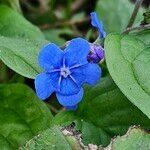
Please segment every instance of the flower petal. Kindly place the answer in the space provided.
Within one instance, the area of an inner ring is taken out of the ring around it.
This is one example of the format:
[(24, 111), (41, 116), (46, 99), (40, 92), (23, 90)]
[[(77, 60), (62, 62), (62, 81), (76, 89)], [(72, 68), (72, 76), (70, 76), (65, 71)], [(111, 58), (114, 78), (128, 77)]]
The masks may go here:
[(51, 70), (60, 66), (62, 62), (63, 51), (56, 45), (52, 43), (50, 43), (48, 44), (42, 48), (39, 54), (39, 62), (40, 66), (47, 70), (47, 71), (51, 71)]
[(80, 87), (69, 77), (65, 78), (62, 78), (62, 80), (60, 84), (60, 89), (59, 93), (63, 95), (72, 95), (78, 93), (80, 91)]
[(99, 33), (99, 37), (101, 38), (105, 38), (106, 36), (106, 32), (104, 30), (103, 24), (98, 18), (96, 12), (93, 12), (89, 15), (91, 15), (91, 22), (92, 26), (96, 27), (98, 29)]
[(52, 72), (54, 73), (49, 73), (49, 78), (51, 79), (51, 83), (55, 90), (56, 91), (60, 90), (59, 89), (59, 81), (60, 73), (58, 72)]
[(81, 88), (79, 92), (76, 94), (68, 96), (62, 95), (58, 93), (56, 93), (57, 98), (59, 102), (61, 105), (69, 107), (69, 106), (73, 106), (77, 104), (82, 100), (83, 94), (84, 92), (82, 88)]
[(51, 83), (51, 79), (50, 79), (49, 75), (46, 74), (46, 73), (42, 73), (38, 75), (37, 74), (35, 81), (35, 85), (36, 93), (39, 98), (43, 100), (49, 97), (54, 91), (54, 89)]
[(87, 84), (95, 85), (97, 81), (98, 81), (101, 76), (101, 69), (97, 64), (93, 63), (89, 63), (87, 64), (82, 66), (78, 68), (72, 70), (72, 74), (71, 74), (74, 78), (79, 86), (82, 86), (83, 83), (89, 83)]
[(87, 62), (87, 56), (90, 50), (90, 46), (89, 42), (84, 39), (80, 38), (76, 38), (72, 40), (69, 43), (69, 44), (65, 50), (65, 55), (64, 55), (66, 62), (66, 63), (68, 66), (69, 67), (73, 66), (73, 65), (85, 63)]
[(84, 69), (86, 65), (84, 66), (82, 66), (71, 70), (72, 72), (71, 76), (73, 77), (78, 85), (78, 86), (82, 86), (83, 82), (84, 84), (86, 80), (86, 74), (85, 76), (84, 71), (83, 67)]
[(85, 82), (91, 85), (95, 85), (100, 78), (102, 73), (101, 68), (98, 66), (99, 65), (94, 63), (90, 63), (84, 67), (83, 70), (84, 73), (86, 77), (85, 78)]

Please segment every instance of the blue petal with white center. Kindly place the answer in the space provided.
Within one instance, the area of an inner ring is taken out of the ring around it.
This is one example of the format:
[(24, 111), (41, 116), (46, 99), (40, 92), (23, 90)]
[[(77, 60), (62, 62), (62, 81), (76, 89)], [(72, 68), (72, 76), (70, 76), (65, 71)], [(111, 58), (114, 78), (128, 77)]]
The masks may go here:
[(84, 91), (83, 92), (82, 86), (85, 82), (92, 85), (96, 84), (97, 80), (100, 78), (101, 74), (101, 70), (98, 65), (91, 63), (90, 63), (86, 60), (90, 50), (90, 43), (87, 41), (81, 38), (76, 38), (72, 40), (71, 40), (65, 50), (63, 51), (58, 47), (55, 44), (51, 43), (47, 45), (43, 48), (42, 49), (39, 54), (39, 62), (40, 66), (44, 69), (44, 72), (38, 75), (35, 80), (35, 87), (37, 95), (40, 99), (45, 99), (49, 97), (54, 91), (60, 104), (68, 108), (72, 108), (76, 105), (82, 100)]
[(106, 33), (104, 29), (103, 24), (98, 18), (96, 12), (92, 12), (91, 14), (90, 12), (91, 18), (91, 22), (92, 26), (96, 27), (98, 29), (99, 33), (99, 37), (101, 38), (105, 38), (106, 37)]

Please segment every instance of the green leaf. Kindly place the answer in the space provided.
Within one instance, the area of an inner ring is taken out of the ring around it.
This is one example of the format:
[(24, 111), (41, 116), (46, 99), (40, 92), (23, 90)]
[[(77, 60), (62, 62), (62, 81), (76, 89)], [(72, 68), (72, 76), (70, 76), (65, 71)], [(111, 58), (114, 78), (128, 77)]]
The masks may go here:
[(116, 150), (149, 150), (150, 148), (150, 134), (147, 132), (138, 128), (130, 128), (128, 132), (123, 136), (122, 137), (118, 137), (112, 141), (111, 145), (108, 147), (111, 147), (111, 149)]
[(0, 0), (0, 3), (4, 4), (11, 7), (12, 8), (20, 13), (21, 13), (21, 8), (20, 7), (19, 0)]
[(130, 101), (134, 104), (144, 113), (150, 118), (150, 108), (149, 110), (150, 104), (150, 82), (149, 78), (150, 66), (150, 48), (146, 48), (145, 44), (139, 40), (131, 36), (123, 36), (116, 34), (109, 34), (105, 41), (106, 61), (109, 71), (113, 79), (119, 87), (124, 94), (128, 97)]
[(80, 150), (81, 148), (78, 141), (72, 136), (67, 136), (63, 135), (63, 134), (58, 127), (53, 127), (49, 129), (48, 129), (32, 139), (26, 143), (24, 147), (20, 148), (20, 150), (34, 150), (32, 149), (41, 150), (61, 150), (59, 149), (66, 150)]
[(102, 78), (101, 82), (95, 86), (91, 88), (86, 86), (85, 95), (82, 102), (77, 110), (78, 111), (65, 111), (58, 114), (53, 120), (53, 125), (57, 124), (58, 125), (62, 125), (62, 126), (70, 124), (71, 122), (75, 122), (76, 126), (76, 129), (81, 131), (83, 140), (83, 143), (87, 145), (89, 143), (106, 146), (108, 145), (112, 137), (125, 134), (126, 130), (132, 125), (140, 125), (145, 127), (149, 127), (150, 125), (150, 120), (135, 106), (129, 101), (127, 99), (120, 91), (113, 82), (111, 78), (107, 77), (106, 78)]
[[(120, 32), (124, 30), (127, 25), (128, 21), (129, 20), (134, 8), (134, 4), (133, 4), (128, 0), (99, 0), (97, 4), (96, 11), (98, 15), (98, 16), (103, 22), (105, 28), (107, 32)], [(142, 15), (144, 11), (145, 10), (141, 8), (138, 13), (137, 17), (136, 18), (135, 24), (140, 24), (141, 20), (142, 22), (143, 17)]]
[(41, 48), (46, 42), (44, 41), (38, 41), (21, 39), (17, 39), (6, 37), (0, 37), (0, 59), (9, 67), (15, 71), (23, 76), (30, 78), (35, 78), (35, 76), (41, 72), (41, 68), (39, 67), (38, 60), (38, 54)]
[(5, 147), (2, 149), (7, 149), (8, 146), (10, 150), (11, 149), (16, 149), (26, 141), (30, 139), (41, 131), (47, 129), (50, 125), (52, 117), (52, 115), (47, 107), (44, 103), (37, 99), (37, 98), (32, 90), (28, 87), (22, 84), (3, 84), (5, 85), (0, 85), (0, 148)]
[(148, 30), (139, 31), (131, 33), (129, 34), (135, 36), (136, 38), (142, 41), (147, 45), (150, 45), (150, 29), (146, 29)]
[(69, 36), (73, 35), (73, 34), (72, 30), (65, 28), (67, 29), (56, 29), (44, 30), (43, 32), (47, 40), (57, 44), (60, 46), (61, 46), (65, 45), (66, 41), (65, 39), (60, 36), (65, 35), (69, 35)]
[(35, 78), (36, 75), (40, 72), (41, 72), (41, 69), (38, 64), (38, 54), (41, 48), (46, 42), (42, 33), (39, 29), (30, 23), (24, 18), (16, 12), (9, 8), (9, 7), (1, 5), (0, 8), (1, 12), (0, 13), (0, 59), (9, 67), (15, 71), (23, 76), (30, 78)]
[(3, 5), (0, 5), (0, 35), (5, 36), (19, 38), (34, 39), (44, 39), (44, 37), (42, 33), (37, 27), (33, 25), (24, 18), (19, 14), (15, 11), (8, 7)]
[(0, 145), (2, 150), (12, 150), (12, 148), (9, 142), (8, 140), (7, 142), (7, 140), (4, 136), (0, 135)]

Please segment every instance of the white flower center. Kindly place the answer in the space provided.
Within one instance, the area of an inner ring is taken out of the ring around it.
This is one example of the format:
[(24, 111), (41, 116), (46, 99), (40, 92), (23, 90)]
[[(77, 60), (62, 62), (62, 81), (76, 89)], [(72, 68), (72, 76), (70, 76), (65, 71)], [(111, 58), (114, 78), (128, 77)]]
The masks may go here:
[(67, 78), (69, 74), (70, 76), (71, 72), (70, 72), (69, 68), (64, 67), (60, 69), (60, 75), (64, 77), (65, 78)]

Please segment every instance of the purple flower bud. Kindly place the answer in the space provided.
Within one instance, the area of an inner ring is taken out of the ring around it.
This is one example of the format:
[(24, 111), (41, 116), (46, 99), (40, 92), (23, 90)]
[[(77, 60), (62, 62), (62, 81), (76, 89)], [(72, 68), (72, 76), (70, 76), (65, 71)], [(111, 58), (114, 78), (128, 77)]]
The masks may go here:
[(88, 55), (88, 61), (90, 62), (97, 63), (101, 61), (104, 57), (104, 50), (102, 46), (98, 44), (92, 44), (91, 42), (90, 47), (91, 49), (89, 54)]

